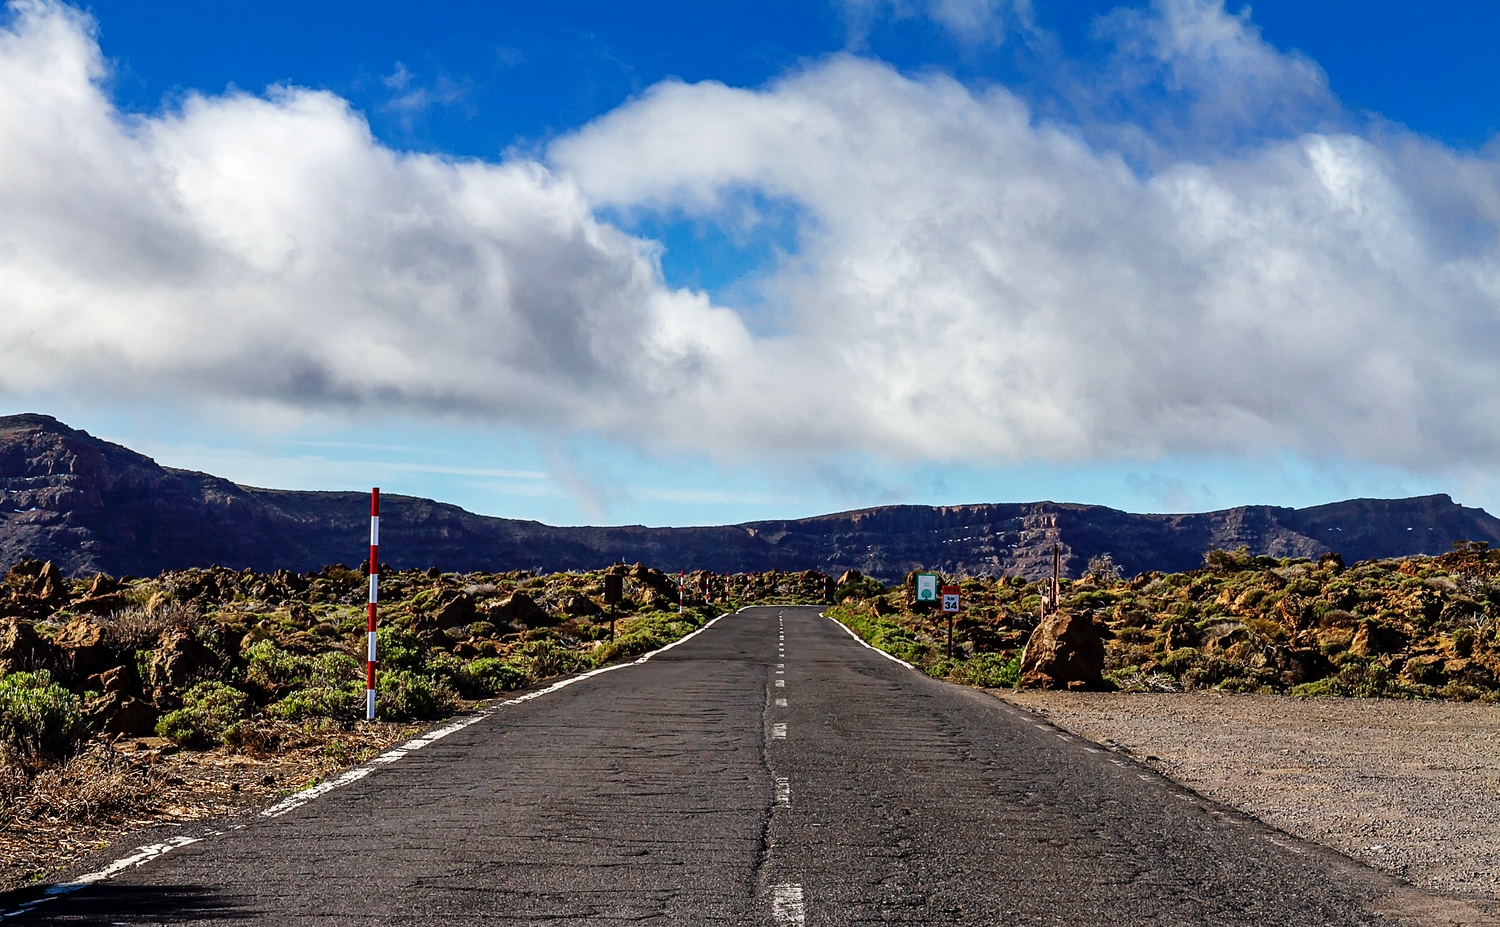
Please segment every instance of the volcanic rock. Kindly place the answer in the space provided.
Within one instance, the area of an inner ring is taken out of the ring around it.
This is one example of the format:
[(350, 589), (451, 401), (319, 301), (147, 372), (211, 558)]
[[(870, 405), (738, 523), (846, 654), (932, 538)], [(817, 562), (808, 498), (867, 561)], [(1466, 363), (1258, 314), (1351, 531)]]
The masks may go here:
[(1104, 649), (1097, 629), (1089, 616), (1060, 611), (1047, 616), (1033, 631), (1022, 654), (1020, 688), (1061, 689), (1095, 689), (1101, 686), (1104, 661)]
[(0, 675), (13, 672), (55, 668), (59, 663), (59, 654), (55, 647), (37, 634), (30, 623), (16, 618), (0, 619)]
[(490, 609), (487, 616), (488, 620), (494, 624), (510, 623), (527, 629), (553, 625), (558, 622), (551, 616), (527, 594), (523, 592), (516, 592)]
[(62, 627), (54, 639), (54, 645), (63, 652), (75, 676), (82, 677), (93, 675), (118, 664), (104, 639), (102, 628), (85, 618), (74, 618)]
[(564, 614), (575, 617), (585, 617), (601, 614), (601, 608), (591, 598), (582, 595), (568, 596), (562, 601), (561, 610)]

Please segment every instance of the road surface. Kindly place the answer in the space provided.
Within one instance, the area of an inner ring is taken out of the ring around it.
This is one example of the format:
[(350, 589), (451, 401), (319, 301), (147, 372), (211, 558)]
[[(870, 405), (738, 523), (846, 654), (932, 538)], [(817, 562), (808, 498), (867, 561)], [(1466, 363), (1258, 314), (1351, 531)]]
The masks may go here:
[[(38, 904), (10, 922), (65, 924), (555, 924), (790, 925), (914, 924), (1013, 925), (1350, 925), (1469, 922), (1470, 909), (1419, 893), (1335, 854), (1304, 844), (1185, 791), (1146, 769), (1063, 733), (982, 692), (934, 681), (866, 647), (814, 608), (766, 607), (729, 615), (670, 651), (498, 711), (283, 813), (186, 844), (207, 829), (181, 828), (177, 847), (117, 876)], [(36, 891), (7, 897), (8, 911), (40, 898)], [(104, 860), (130, 855), (134, 844), (111, 850)]]

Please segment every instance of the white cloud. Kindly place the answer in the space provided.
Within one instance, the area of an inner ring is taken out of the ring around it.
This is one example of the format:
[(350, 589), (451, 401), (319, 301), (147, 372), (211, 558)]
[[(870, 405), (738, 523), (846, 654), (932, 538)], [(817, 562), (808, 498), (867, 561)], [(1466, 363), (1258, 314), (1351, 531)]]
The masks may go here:
[[(1001, 88), (978, 94), (940, 75), (913, 79), (871, 61), (840, 56), (758, 91), (667, 82), (554, 146), (551, 156), (595, 203), (713, 215), (745, 188), (796, 203), (807, 215), (805, 247), (775, 281), (777, 299), (796, 308), (795, 329), (777, 343), (759, 345), (767, 366), (796, 371), (806, 399), (757, 427), (783, 444), (820, 440), (922, 456), (995, 460), (1104, 458), (1275, 449), (1423, 466), (1498, 456), (1500, 314), (1494, 209), (1465, 248), (1428, 220), (1440, 204), (1496, 202), (1495, 163), (1429, 146), (1387, 146), (1351, 134), (1309, 133), (1264, 142), (1227, 159), (1167, 161), (1145, 177), (1071, 127), (1037, 123), (1021, 101)], [(1313, 97), (1319, 79), (1300, 58), (1278, 58), (1217, 4), (1172, 3), (1137, 25), (1161, 60), (1213, 62), (1213, 80), (1232, 88), (1248, 80), (1257, 112), (1227, 89), (1214, 98), (1220, 115), (1258, 118), (1281, 87), (1298, 101)], [(1208, 74), (1205, 64), (1176, 68), (1183, 83)], [(1444, 189), (1444, 203), (1429, 202), (1434, 183)]]
[(326, 93), (279, 87), (266, 95), (191, 96), (175, 111), (145, 119), (115, 112), (99, 85), (106, 72), (87, 17), (61, 5), (26, 1), (11, 6), (12, 22), (0, 34), (0, 212), (0, 393), (15, 397), (52, 389), (118, 398), (163, 397), (257, 407), (450, 416), (519, 422), (535, 427), (598, 427), (656, 412), (700, 365), (698, 340), (682, 326), (702, 322), (708, 337), (734, 340), (734, 315), (662, 288), (651, 247), (595, 219), (576, 189), (534, 162), (481, 163), (399, 153), (380, 145), (345, 101)]
[[(594, 431), (645, 446), (740, 456), (862, 451), (909, 460), (1093, 460), (1173, 454), (1298, 453), (1416, 466), (1482, 465), (1499, 459), (1500, 166), (1413, 137), (1301, 131), (1243, 143), (1269, 113), (1325, 105), (1320, 74), (1302, 59), (1279, 55), (1220, 4), (1171, 0), (1150, 16), (1108, 20), (1126, 59), (1158, 62), (1200, 110), (1192, 121), (1240, 134), (1230, 154), (1213, 156), (1143, 121), (1100, 127), (1044, 123), (1003, 87), (978, 92), (937, 74), (913, 78), (865, 58), (837, 56), (756, 91), (670, 81), (552, 145), (547, 163), (455, 161), (387, 149), (337, 96), (292, 88), (191, 99), (158, 117), (122, 117), (98, 86), (105, 70), (85, 17), (47, 2), (17, 4), (0, 50), (0, 397), (45, 392), (176, 401), (251, 413), (440, 416), (557, 432)], [(803, 219), (801, 250), (771, 278), (766, 296), (785, 312), (776, 335), (753, 335), (735, 312), (661, 283), (654, 248), (595, 217), (598, 209), (678, 211), (738, 224), (745, 191), (790, 204)], [(1134, 133), (1155, 144), (1149, 173), (1107, 141)]]

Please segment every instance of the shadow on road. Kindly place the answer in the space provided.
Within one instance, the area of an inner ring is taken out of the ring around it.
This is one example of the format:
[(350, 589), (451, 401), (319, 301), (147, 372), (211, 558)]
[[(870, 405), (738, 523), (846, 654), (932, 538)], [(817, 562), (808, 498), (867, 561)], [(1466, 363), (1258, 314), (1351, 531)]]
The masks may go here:
[[(257, 911), (218, 897), (209, 890), (195, 885), (135, 886), (102, 883), (61, 897), (43, 901), (33, 909), (15, 918), (10, 923), (90, 925), (130, 924), (139, 918), (142, 922), (166, 924), (210, 919), (223, 920), (250, 919), (257, 916)], [(13, 911), (39, 898), (44, 893), (39, 889), (23, 889), (0, 894), (0, 912)]]

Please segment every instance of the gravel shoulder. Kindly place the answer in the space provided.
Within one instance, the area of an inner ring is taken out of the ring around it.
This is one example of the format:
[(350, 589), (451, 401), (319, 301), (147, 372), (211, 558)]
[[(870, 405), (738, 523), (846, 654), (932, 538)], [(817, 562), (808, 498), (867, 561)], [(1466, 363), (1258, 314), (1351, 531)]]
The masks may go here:
[(1500, 704), (1189, 693), (1149, 694), (1010, 691), (995, 694), (1075, 734), (1127, 754), (1206, 797), (1245, 812), (1289, 834), (1326, 846), (1426, 889), (1473, 900), (1500, 901)]

